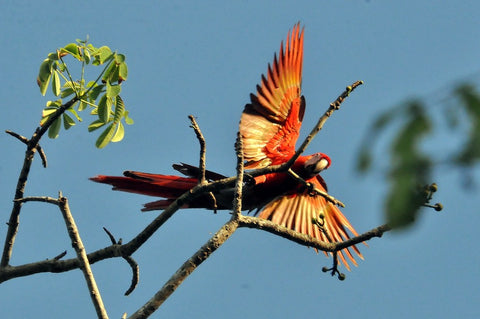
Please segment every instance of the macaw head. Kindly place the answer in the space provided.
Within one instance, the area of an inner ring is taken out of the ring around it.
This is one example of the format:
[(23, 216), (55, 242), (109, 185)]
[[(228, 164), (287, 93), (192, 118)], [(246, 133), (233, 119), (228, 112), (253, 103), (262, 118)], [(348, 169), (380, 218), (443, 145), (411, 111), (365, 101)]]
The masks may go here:
[(329, 157), (325, 154), (321, 153), (316, 153), (312, 155), (304, 162), (304, 167), (307, 173), (312, 177), (318, 174), (322, 171), (326, 169), (331, 165), (331, 161)]

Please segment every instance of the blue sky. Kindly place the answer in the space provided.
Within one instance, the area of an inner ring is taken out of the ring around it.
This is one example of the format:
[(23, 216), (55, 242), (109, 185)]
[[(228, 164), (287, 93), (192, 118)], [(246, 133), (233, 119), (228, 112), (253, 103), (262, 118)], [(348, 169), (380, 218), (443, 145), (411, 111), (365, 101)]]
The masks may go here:
[[(360, 233), (383, 223), (382, 202), (388, 188), (381, 174), (360, 177), (353, 169), (360, 141), (374, 115), (413, 96), (430, 98), (432, 115), (454, 81), (479, 72), (480, 4), (476, 1), (392, 1), (236, 1), (129, 2), (3, 1), (0, 12), (1, 78), (0, 95), (2, 102), (1, 130), (9, 129), (29, 137), (38, 124), (43, 106), (53, 96), (41, 97), (35, 81), (39, 65), (50, 51), (88, 35), (95, 46), (106, 45), (126, 55), (130, 75), (121, 94), (136, 124), (127, 128), (125, 140), (100, 150), (94, 148), (95, 134), (87, 134), (88, 116), (84, 114), (85, 121), (56, 139), (42, 141), (50, 166), (44, 170), (36, 158), (25, 194), (56, 196), (60, 189), (68, 199), (88, 252), (110, 245), (101, 227), (106, 226), (117, 238), (130, 239), (156, 217), (155, 213), (140, 213), (140, 206), (152, 198), (111, 191), (108, 187), (89, 182), (86, 178), (98, 174), (121, 174), (125, 169), (172, 174), (171, 164), (179, 161), (195, 164), (198, 160), (198, 145), (186, 116), (195, 115), (207, 141), (207, 168), (226, 174), (234, 173), (233, 144), (241, 111), (286, 34), (298, 20), (305, 28), (303, 91), (308, 104), (302, 134), (309, 131), (318, 117), (347, 85), (358, 79), (366, 81), (328, 122), (307, 152), (326, 152), (334, 163), (324, 175), (331, 193), (348, 205), (343, 211)], [(246, 229), (241, 229), (190, 276), (153, 317), (172, 318), (259, 318), (342, 317), (442, 318), (479, 316), (480, 255), (475, 242), (479, 222), (477, 190), (462, 190), (458, 172), (441, 167), (434, 178), (441, 188), (435, 197), (446, 206), (441, 214), (426, 209), (413, 227), (371, 241), (362, 249), (365, 259), (341, 282), (322, 273), (321, 268), (332, 261), (313, 251), (267, 233)], [(124, 311), (131, 314), (156, 292), (177, 268), (229, 219), (228, 212), (180, 211), (133, 256), (140, 265), (140, 285), (130, 297), (122, 296), (130, 283), (130, 269), (122, 259), (110, 259), (92, 266), (109, 315), (118, 319)], [(0, 285), (1, 316), (11, 318), (45, 317), (62, 318), (83, 318), (96, 316), (80, 271), (58, 274), (43, 274), (11, 280)], [(74, 256), (60, 213), (55, 207), (31, 202), (22, 209), (21, 222), (12, 260), (15, 265), (54, 257), (66, 249), (68, 259)], [(24, 146), (5, 134), (0, 134), (1, 156), (0, 210), (4, 226), (0, 227), (2, 247), (14, 189), (24, 154)], [(441, 157), (457, 140), (435, 138), (426, 146)], [(378, 147), (378, 166), (386, 165), (387, 140), (383, 139)]]

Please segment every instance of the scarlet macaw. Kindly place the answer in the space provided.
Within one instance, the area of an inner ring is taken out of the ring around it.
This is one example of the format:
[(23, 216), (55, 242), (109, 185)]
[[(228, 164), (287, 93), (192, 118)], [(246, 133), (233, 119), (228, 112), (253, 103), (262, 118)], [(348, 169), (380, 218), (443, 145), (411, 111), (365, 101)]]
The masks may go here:
[[(287, 37), (285, 46), (281, 43), (278, 59), (275, 54), (272, 66), (268, 66), (267, 76), (262, 76), (261, 84), (257, 86), (257, 95), (250, 94), (251, 102), (246, 105), (241, 118), (239, 127), (243, 142), (243, 149), (246, 169), (255, 169), (285, 163), (293, 156), (305, 110), (305, 99), (300, 93), (302, 69), (304, 32), (297, 23)], [(350, 238), (346, 228), (353, 234), (358, 234), (336, 206), (317, 193), (311, 191), (298, 181), (285, 172), (256, 176), (254, 185), (245, 187), (242, 202), (243, 210), (257, 210), (258, 217), (266, 219), (296, 231), (326, 242), (337, 242)], [(198, 168), (183, 163), (172, 166), (188, 177), (125, 171), (123, 176), (108, 176), (100, 175), (90, 179), (94, 181), (114, 185), (113, 189), (165, 198), (144, 205), (143, 211), (166, 209), (178, 197), (198, 184)], [(319, 173), (330, 166), (331, 162), (330, 158), (321, 152), (312, 155), (300, 156), (290, 168), (300, 177), (320, 191), (327, 192), (327, 185)], [(201, 196), (188, 203), (184, 208), (232, 209), (233, 189), (215, 192), (215, 206), (211, 196)], [(348, 248), (338, 253), (339, 260), (349, 269), (346, 257), (356, 266), (356, 261)], [(207, 170), (206, 179), (217, 180), (225, 177)], [(323, 214), (323, 230), (313, 223), (312, 219), (317, 219)], [(353, 249), (359, 257), (364, 258), (354, 245)]]

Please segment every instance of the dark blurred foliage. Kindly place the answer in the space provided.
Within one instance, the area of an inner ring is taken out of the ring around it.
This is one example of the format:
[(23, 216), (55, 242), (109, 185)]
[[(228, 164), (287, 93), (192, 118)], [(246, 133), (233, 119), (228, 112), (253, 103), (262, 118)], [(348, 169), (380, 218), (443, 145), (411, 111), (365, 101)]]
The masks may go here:
[[(460, 84), (448, 93), (448, 97), (443, 101), (431, 103), (433, 99), (426, 98), (411, 100), (391, 108), (380, 114), (375, 118), (360, 147), (356, 165), (356, 170), (362, 174), (378, 172), (378, 165), (372, 165), (375, 153), (374, 146), (379, 138), (391, 136), (389, 133), (395, 132), (387, 144), (391, 145), (388, 150), (389, 159), (387, 167), (379, 170), (386, 175), (389, 186), (388, 192), (384, 203), (384, 209), (386, 220), (392, 227), (403, 227), (411, 224), (424, 204), (429, 204), (432, 194), (428, 191), (436, 188), (430, 186), (435, 168), (440, 165), (446, 165), (450, 168), (459, 168), (466, 175), (464, 186), (472, 185), (471, 170), (480, 158), (480, 95), (477, 88), (471, 84)], [(447, 145), (443, 145), (441, 152), (429, 152), (428, 142), (437, 138), (439, 134), (447, 134), (456, 137), (449, 140)], [(379, 150), (384, 154), (386, 150)], [(435, 207), (439, 211), (440, 205)]]

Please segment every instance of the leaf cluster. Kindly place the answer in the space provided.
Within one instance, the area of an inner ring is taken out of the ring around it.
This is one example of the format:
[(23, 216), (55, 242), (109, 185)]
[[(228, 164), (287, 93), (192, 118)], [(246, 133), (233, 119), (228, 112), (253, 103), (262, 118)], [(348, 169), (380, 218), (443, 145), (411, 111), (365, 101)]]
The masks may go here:
[[(111, 142), (118, 142), (124, 138), (124, 127), (122, 120), (127, 124), (134, 124), (120, 95), (122, 82), (128, 79), (128, 69), (124, 55), (112, 51), (107, 45), (97, 48), (85, 40), (77, 40), (76, 43), (71, 43), (49, 54), (40, 67), (37, 79), (41, 94), (45, 95), (50, 84), (54, 96), (60, 98), (54, 101), (48, 101), (42, 113), (41, 126), (45, 125), (52, 117), (56, 117), (48, 129), (48, 137), (57, 139), (63, 122), (63, 128), (67, 130), (82, 120), (78, 113), (88, 109), (95, 118), (88, 127), (89, 133), (105, 126), (105, 130), (97, 137), (96, 146), (101, 149)], [(66, 56), (70, 56), (81, 63), (81, 69), (79, 78), (74, 80), (65, 61)], [(86, 66), (104, 66), (95, 80), (87, 81), (85, 76)], [(75, 99), (75, 103), (64, 112), (61, 117), (57, 117), (57, 111), (64, 105), (63, 98)]]
[[(449, 99), (452, 103), (440, 103), (430, 108), (425, 99), (412, 100), (399, 106), (394, 107), (378, 115), (374, 120), (369, 130), (365, 136), (357, 157), (357, 171), (364, 173), (372, 170), (374, 143), (389, 129), (397, 131), (390, 143), (389, 155), (390, 159), (386, 174), (389, 185), (389, 190), (385, 203), (385, 214), (388, 223), (393, 226), (405, 226), (411, 224), (414, 220), (422, 206), (438, 207), (426, 205), (425, 186), (429, 183), (435, 167), (446, 164), (450, 167), (472, 167), (480, 158), (480, 95), (472, 84), (460, 84), (453, 90)], [(442, 106), (445, 112), (435, 112), (444, 116), (449, 129), (461, 131), (461, 141), (457, 146), (450, 149), (446, 146), (438, 153), (426, 152), (423, 141), (428, 137), (432, 137), (435, 127), (442, 126), (434, 118), (431, 109), (438, 111)]]

